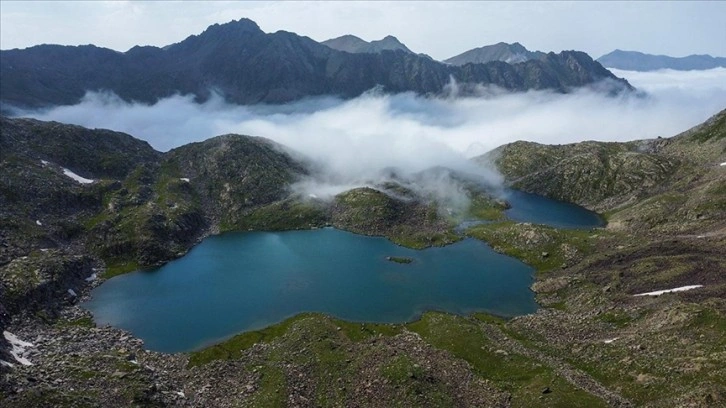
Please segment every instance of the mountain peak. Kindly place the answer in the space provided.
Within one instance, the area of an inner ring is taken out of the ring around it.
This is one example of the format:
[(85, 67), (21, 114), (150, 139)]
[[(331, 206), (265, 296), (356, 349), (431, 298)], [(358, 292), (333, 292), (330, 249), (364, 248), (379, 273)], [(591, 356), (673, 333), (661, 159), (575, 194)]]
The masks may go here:
[(495, 61), (501, 61), (509, 63), (517, 63), (529, 60), (542, 58), (545, 54), (538, 51), (529, 51), (521, 44), (517, 42), (511, 44), (504, 42), (500, 42), (495, 44), (481, 47), (470, 50), (446, 60), (444, 62), (454, 65), (464, 65), (468, 63), (485, 63)]
[(382, 39), (369, 42), (353, 35), (348, 34), (343, 36), (323, 41), (322, 44), (334, 49), (351, 53), (378, 53), (385, 50), (402, 50), (409, 53), (413, 53), (408, 48), (395, 37), (391, 35), (387, 35)]
[(225, 34), (236, 33), (262, 33), (262, 31), (255, 21), (245, 18), (241, 18), (238, 20), (233, 20), (227, 23), (219, 24), (214, 24), (208, 27), (203, 33), (221, 33)]

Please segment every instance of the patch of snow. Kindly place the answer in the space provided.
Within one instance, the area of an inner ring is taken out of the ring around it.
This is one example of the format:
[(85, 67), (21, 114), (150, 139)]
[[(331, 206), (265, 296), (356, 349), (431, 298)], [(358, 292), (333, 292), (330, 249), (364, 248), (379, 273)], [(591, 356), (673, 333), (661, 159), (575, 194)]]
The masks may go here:
[(665, 293), (677, 292), (686, 291), (698, 288), (703, 287), (703, 285), (690, 285), (688, 286), (678, 287), (676, 288), (656, 291), (637, 294), (633, 295), (636, 296), (657, 296), (661, 295)]
[(41, 159), (41, 163), (43, 166), (47, 166), (49, 163), (48, 161), (42, 160)]
[(315, 199), (316, 199), (319, 197), (315, 194), (311, 194), (313, 193), (309, 194), (309, 197)]
[(7, 362), (3, 360), (0, 360), (0, 365), (12, 368), (15, 366), (11, 363)]
[[(97, 273), (93, 272), (89, 277), (85, 278), (86, 283), (87, 282), (91, 282), (96, 280), (97, 278)], [(95, 268), (94, 269), (95, 271)]]
[(46, 252), (50, 249), (46, 248), (41, 248), (40, 251), (45, 252)]
[(40, 220), (36, 220), (35, 223), (36, 221), (36, 225), (41, 226), (42, 226), (42, 224)]
[(603, 343), (608, 344), (612, 343), (616, 340), (618, 340), (618, 337), (614, 337), (616, 338), (607, 339), (603, 341)]
[(726, 162), (724, 162), (719, 165), (721, 166), (726, 166)]
[(190, 182), (190, 179), (188, 178), (180, 178), (180, 180), (186, 182)]
[(25, 357), (27, 347), (34, 347), (34, 345), (28, 342), (23, 341), (13, 334), (7, 331), (4, 331), (3, 334), (6, 340), (11, 344), (12, 348), (9, 353), (14, 357), (16, 361), (23, 365), (28, 366), (33, 364)]
[(63, 168), (63, 174), (71, 178), (80, 183), (85, 184), (93, 183), (96, 180), (88, 179), (87, 179), (78, 175), (70, 170), (65, 168)]
[(77, 296), (76, 292), (72, 289), (70, 287), (67, 291), (69, 295), (73, 297), (77, 297)]
[(185, 395), (183, 391), (175, 391), (174, 393), (181, 397), (181, 398), (185, 398)]

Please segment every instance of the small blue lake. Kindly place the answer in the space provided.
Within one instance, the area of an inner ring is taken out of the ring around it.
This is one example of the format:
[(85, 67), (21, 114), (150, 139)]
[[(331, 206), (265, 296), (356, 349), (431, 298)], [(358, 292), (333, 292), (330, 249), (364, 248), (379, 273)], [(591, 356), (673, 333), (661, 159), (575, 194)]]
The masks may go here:
[(577, 205), (569, 203), (546, 198), (541, 196), (516, 190), (506, 190), (504, 198), (512, 207), (504, 212), (508, 218), (518, 222), (527, 222), (552, 226), (558, 228), (569, 229), (601, 227), (605, 225), (604, 220), (597, 214)]
[[(517, 260), (494, 252), (484, 243), (469, 238), (450, 246), (419, 251), (400, 247), (383, 238), (368, 237), (330, 228), (305, 231), (228, 233), (206, 239), (183, 257), (152, 271), (139, 271), (113, 278), (93, 290), (92, 300), (83, 305), (93, 313), (96, 324), (107, 324), (128, 330), (144, 340), (147, 348), (167, 352), (187, 351), (211, 344), (239, 332), (263, 328), (302, 312), (313, 311), (352, 321), (400, 323), (413, 320), (426, 310), (439, 310), (460, 314), (483, 310), (506, 317), (534, 312), (537, 306), (530, 288), (533, 277), (531, 268)], [(410, 257), (414, 261), (408, 265), (387, 261), (388, 256)]]
[[(92, 312), (96, 323), (126, 329), (143, 339), (147, 348), (165, 352), (189, 351), (213, 344), (240, 332), (263, 328), (303, 312), (319, 312), (350, 321), (400, 323), (413, 320), (429, 309), (459, 314), (483, 311), (506, 317), (534, 312), (538, 306), (529, 287), (533, 281), (533, 270), (518, 260), (497, 253), (481, 241), (467, 239), (446, 247), (412, 250), (398, 246), (384, 238), (367, 237), (331, 228), (305, 231), (228, 233), (207, 238), (183, 257), (152, 271), (139, 271), (112, 278), (92, 291), (92, 299), (82, 305)], [(516, 194), (506, 197), (513, 206), (506, 214), (517, 221), (546, 222), (562, 227), (590, 227), (602, 225), (600, 218), (582, 208), (536, 196)], [(390, 256), (413, 258), (411, 264), (400, 264), (386, 260)], [(538, 214), (542, 207), (552, 214)]]

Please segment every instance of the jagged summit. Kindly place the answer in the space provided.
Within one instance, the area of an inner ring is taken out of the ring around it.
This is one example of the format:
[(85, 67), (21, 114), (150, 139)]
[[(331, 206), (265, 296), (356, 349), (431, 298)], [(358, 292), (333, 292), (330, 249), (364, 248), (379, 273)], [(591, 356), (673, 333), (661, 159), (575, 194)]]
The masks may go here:
[(541, 58), (546, 54), (539, 51), (530, 51), (518, 42), (512, 43), (498, 42), (500, 43), (481, 47), (470, 50), (446, 60), (444, 62), (454, 65), (464, 65), (468, 63), (486, 63), (494, 61), (500, 61), (510, 63), (518, 63)]
[(247, 18), (241, 18), (238, 20), (233, 20), (227, 23), (219, 24), (214, 24), (208, 27), (202, 34), (207, 33), (223, 33), (227, 34), (232, 33), (243, 33), (241, 32), (255, 33), (257, 32), (262, 33), (262, 31), (256, 22)]

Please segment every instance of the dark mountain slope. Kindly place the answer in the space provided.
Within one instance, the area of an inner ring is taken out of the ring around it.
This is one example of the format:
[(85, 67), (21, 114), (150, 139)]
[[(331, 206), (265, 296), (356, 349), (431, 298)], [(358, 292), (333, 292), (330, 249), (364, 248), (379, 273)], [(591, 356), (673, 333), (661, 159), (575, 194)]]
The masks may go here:
[(599, 81), (609, 81), (602, 84), (604, 89), (612, 92), (617, 90), (622, 82), (599, 64), (592, 60), (586, 53), (575, 51), (564, 51), (558, 54), (550, 53), (539, 59), (515, 64), (508, 64), (500, 61), (496, 61), (485, 64), (469, 64), (459, 67), (452, 67), (455, 77), (465, 83), (474, 83), (476, 78), (486, 78), (489, 83), (498, 85), (506, 89), (521, 91), (532, 89), (552, 89), (562, 92), (566, 92), (575, 87), (591, 85), (597, 85)]
[(33, 247), (50, 248), (59, 246), (82, 232), (81, 219), (86, 216), (101, 211), (103, 193), (114, 187), (110, 183), (101, 182), (86, 184), (80, 183), (65, 173), (66, 169), (87, 179), (123, 179), (130, 175), (138, 166), (151, 165), (161, 156), (147, 144), (126, 134), (104, 130), (90, 130), (78, 126), (24, 119), (10, 119), (2, 117), (0, 121), (0, 201), (0, 220), (3, 226), (0, 238), (6, 243), (0, 249), (0, 265), (22, 253), (26, 253)]
[(632, 89), (625, 80), (618, 79), (583, 53), (566, 52), (546, 58), (539, 64), (484, 64), (474, 68), (460, 69), (400, 49), (358, 54), (335, 50), (308, 38), (282, 31), (266, 35), (253, 21), (242, 19), (221, 25), (215, 24), (202, 33), (163, 48), (151, 47), (135, 47), (124, 53), (91, 46), (76, 47), (45, 45), (19, 50), (1, 51), (0, 68), (0, 101), (7, 110), (10, 106), (35, 107), (76, 103), (88, 91), (112, 91), (125, 100), (151, 103), (174, 94), (193, 94), (199, 100), (206, 100), (212, 91), (221, 93), (228, 101), (239, 104), (268, 103), (281, 103), (317, 95), (355, 96), (378, 86), (388, 92), (412, 91), (422, 94), (439, 94), (452, 76), (459, 82), (475, 84), (492, 84), (510, 90), (549, 88), (564, 92), (570, 88), (592, 84), (603, 79), (611, 79), (618, 89)]
[(82, 176), (89, 178), (123, 178), (139, 164), (155, 162), (160, 157), (160, 153), (156, 152), (148, 143), (123, 133), (100, 129), (91, 130), (83, 127), (52, 122), (46, 122), (30, 119), (13, 119), (2, 117), (0, 119), (3, 132), (0, 136), (0, 158), (6, 155), (11, 155), (49, 161), (69, 169)]

